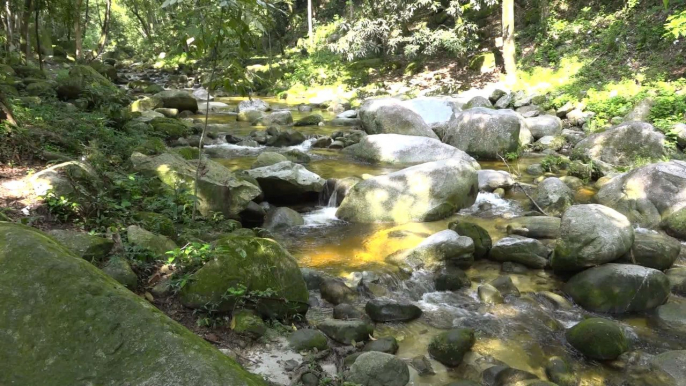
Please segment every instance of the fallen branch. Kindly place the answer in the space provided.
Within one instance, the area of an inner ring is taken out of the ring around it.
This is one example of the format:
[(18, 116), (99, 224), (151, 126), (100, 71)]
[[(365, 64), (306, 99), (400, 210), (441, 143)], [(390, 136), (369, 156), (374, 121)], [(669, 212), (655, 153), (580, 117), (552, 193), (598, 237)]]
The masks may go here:
[(529, 199), (533, 205), (534, 205), (537, 210), (546, 216), (548, 216), (548, 215), (536, 202), (526, 191), (517, 181), (514, 185), (514, 187), (519, 187), (522, 191)]

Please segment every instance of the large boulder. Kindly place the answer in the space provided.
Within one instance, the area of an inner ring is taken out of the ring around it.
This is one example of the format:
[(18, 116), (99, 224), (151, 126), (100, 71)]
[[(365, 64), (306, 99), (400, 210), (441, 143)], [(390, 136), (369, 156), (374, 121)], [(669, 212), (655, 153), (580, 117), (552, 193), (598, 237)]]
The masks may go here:
[(479, 170), (478, 175), (479, 191), (492, 192), (497, 189), (510, 189), (514, 185), (515, 181), (509, 172), (500, 170)]
[(419, 318), (422, 314), (421, 309), (414, 304), (398, 302), (392, 300), (382, 299), (375, 299), (368, 302), (365, 307), (365, 310), (373, 322), (405, 322)]
[(638, 160), (654, 160), (659, 159), (666, 155), (665, 136), (659, 132), (650, 124), (643, 122), (625, 122), (604, 132), (591, 135), (578, 143), (573, 150), (573, 157), (588, 161), (600, 161), (619, 166), (630, 166)]
[(346, 320), (328, 319), (318, 324), (317, 328), (320, 330), (330, 338), (340, 343), (346, 344), (350, 344), (353, 342), (361, 342), (369, 340), (374, 331), (374, 326), (366, 321), (360, 320)]
[(682, 300), (678, 298), (672, 298), (677, 301), (671, 301), (658, 307), (655, 311), (655, 318), (659, 327), (677, 336), (686, 337), (686, 303)]
[(281, 207), (268, 211), (262, 227), (269, 230), (279, 230), (297, 226), (304, 225), (304, 219), (299, 213), (287, 207)]
[(317, 197), (322, 190), (326, 181), (315, 173), (311, 172), (301, 165), (288, 161), (284, 161), (271, 165), (250, 170), (246, 173), (258, 182), (264, 193), (265, 198), (270, 201), (281, 202), (304, 197)]
[(535, 198), (536, 203), (550, 216), (561, 216), (568, 208), (574, 204), (574, 193), (561, 179), (554, 177), (550, 177), (541, 182), (537, 187)]
[(406, 386), (410, 379), (410, 372), (407, 364), (393, 355), (374, 351), (361, 354), (355, 361), (351, 367), (347, 380), (357, 385), (366, 386)]
[(613, 208), (628, 217), (631, 222), (636, 223), (644, 227), (652, 228), (658, 226), (662, 219), (666, 219), (673, 213), (686, 206), (686, 162), (680, 161), (671, 161), (647, 165), (612, 178), (609, 182), (602, 186), (596, 195), (595, 200), (599, 203)]
[(429, 126), (437, 123), (443, 123), (449, 121), (453, 115), (459, 111), (458, 104), (454, 101), (449, 99), (438, 97), (422, 97), (401, 102), (402, 105), (412, 110), (421, 116), (421, 117)]
[(583, 271), (572, 277), (563, 287), (564, 292), (583, 308), (593, 312), (610, 313), (616, 314), (646, 311), (657, 307), (665, 303), (670, 293), (670, 284), (666, 274), (654, 269), (633, 265), (610, 263)]
[(461, 150), (478, 159), (499, 159), (509, 153), (515, 153), (519, 150), (520, 132), (522, 125), (522, 121), (516, 113), (510, 110), (496, 110), (484, 108), (474, 108), (463, 112), (450, 121), (443, 141)]
[(471, 348), (475, 342), (474, 330), (465, 328), (457, 328), (441, 333), (435, 336), (430, 343), (428, 349), (429, 354), (437, 361), (449, 367), (456, 367), (461, 363), (464, 356)]
[(681, 244), (678, 240), (666, 235), (657, 233), (641, 232), (635, 232), (634, 242), (632, 247), (618, 262), (633, 264), (637, 264), (642, 266), (652, 268), (663, 271), (669, 269), (674, 263), (678, 257), (681, 251)]
[(80, 65), (75, 65), (69, 71), (69, 76), (62, 78), (58, 81), (57, 93), (60, 98), (66, 100), (74, 100), (82, 97), (95, 98), (93, 101), (96, 105), (102, 104), (108, 101), (122, 102), (126, 99), (120, 89), (90, 66)]
[(676, 386), (683, 386), (683, 383), (686, 378), (686, 366), (684, 365), (686, 362), (686, 350), (679, 350), (675, 351), (666, 351), (653, 357), (650, 364), (652, 369), (661, 371), (662, 372), (669, 376)]
[(401, 258), (403, 262), (408, 264), (414, 268), (423, 268), (432, 270), (445, 264), (449, 263), (459, 267), (466, 268), (472, 265), (474, 261), (474, 243), (471, 238), (465, 236), (461, 236), (453, 230), (447, 229), (446, 230), (438, 232), (425, 239), (416, 247), (410, 250), (406, 253), (402, 253), (398, 256), (394, 255), (394, 258)]
[(114, 242), (109, 239), (97, 236), (91, 235), (87, 233), (70, 230), (52, 230), (47, 233), (75, 254), (89, 261), (99, 261), (104, 259), (110, 252), (114, 246)]
[(601, 360), (614, 360), (629, 349), (629, 342), (618, 324), (610, 320), (599, 318), (590, 318), (582, 321), (573, 327), (566, 331), (566, 339), (573, 347), (590, 359)]
[(446, 217), (463, 208), (471, 206), (476, 200), (478, 189), (477, 173), (471, 163), (454, 159), (449, 159), (414, 166), (387, 175), (370, 178), (357, 184), (350, 190), (340, 206), (336, 214), (338, 218), (348, 221), (365, 223), (382, 222), (403, 223), (413, 221), (421, 222), (438, 220)]
[(515, 218), (509, 221), (506, 228), (508, 234), (516, 235), (538, 239), (557, 239), (560, 235), (561, 218), (548, 216), (526, 216)]
[(364, 102), (360, 108), (359, 114), (364, 130), (369, 134), (397, 134), (417, 136), (422, 136), (437, 139), (436, 135), (422, 118), (421, 116), (409, 108), (402, 106), (398, 100), (392, 99), (372, 99)]
[(459, 221), (460, 222), (453, 222), (448, 225), (448, 228), (458, 233), (459, 235), (471, 238), (474, 244), (474, 258), (477, 260), (485, 257), (489, 254), (492, 247), (492, 240), (487, 230), (477, 224)]
[(686, 267), (676, 267), (670, 269), (665, 272), (669, 280), (672, 292), (682, 296), (686, 296)]
[[(233, 173), (220, 164), (210, 160), (202, 160), (203, 171), (200, 175), (197, 188), (198, 204), (199, 211), (206, 216), (215, 213), (221, 213), (228, 217), (235, 217), (248, 206), (252, 200), (260, 195), (261, 191), (255, 180)], [(135, 171), (146, 174), (156, 176), (165, 184), (172, 188), (176, 188), (180, 186), (186, 187), (190, 193), (194, 191), (195, 180), (198, 160), (186, 160), (176, 153), (166, 153), (153, 157), (149, 157), (139, 153), (135, 153), (130, 157)]]
[(273, 165), (282, 162), (289, 160), (283, 155), (279, 153), (271, 152), (262, 152), (252, 164), (250, 167), (254, 169)]
[(34, 229), (16, 224), (0, 223), (0, 291), (3, 295), (0, 299), (0, 342), (6, 355), (0, 363), (0, 383), (22, 385), (72, 385), (88, 383), (102, 385), (229, 385), (246, 386), (267, 385), (261, 379), (246, 372), (237, 363), (197, 336), (160, 312), (143, 298), (136, 295), (89, 263), (73, 254), (49, 237)]
[(267, 146), (280, 147), (295, 146), (303, 143), (306, 139), (305, 135), (301, 132), (294, 129), (278, 130), (272, 136), (268, 138), (266, 144)]
[(562, 122), (557, 116), (551, 115), (544, 115), (525, 119), (526, 124), (534, 139), (538, 140), (539, 139), (548, 136), (558, 136), (562, 134)]
[[(229, 290), (243, 287), (252, 292), (258, 294), (254, 296), (254, 305), (261, 314), (270, 317), (281, 318), (307, 311), (309, 296), (305, 282), (294, 258), (283, 247), (273, 240), (263, 238), (228, 236), (217, 241), (215, 247), (215, 258), (208, 262), (193, 275), (191, 279), (180, 291), (180, 300), (186, 306), (192, 308), (201, 308), (208, 304), (212, 304), (220, 311), (231, 311), (241, 299), (240, 295), (227, 295)], [(258, 293), (270, 291), (273, 295), (263, 296)]]
[(198, 102), (190, 93), (180, 90), (166, 90), (154, 95), (161, 100), (164, 108), (172, 108), (176, 109), (180, 112), (185, 111), (190, 111), (194, 113), (198, 111)]
[(533, 268), (545, 268), (548, 264), (548, 256), (550, 253), (549, 249), (542, 243), (535, 239), (518, 236), (509, 236), (498, 240), (493, 246), (490, 252), (490, 257), (494, 260), (501, 262), (512, 262), (520, 264)]
[(357, 158), (370, 162), (380, 162), (397, 164), (406, 163), (422, 163), (442, 160), (450, 158), (454, 158), (466, 161), (472, 163), (475, 168), (479, 167), (477, 162), (473, 158), (462, 151), (452, 146), (444, 144), (437, 139), (430, 138), (395, 134), (380, 134), (366, 136), (358, 143), (344, 149), (343, 152), (350, 154)]
[(275, 125), (289, 125), (293, 123), (293, 118), (291, 112), (286, 110), (276, 111), (271, 113), (267, 115), (262, 118), (262, 124), (266, 126)]
[(634, 232), (630, 222), (620, 213), (608, 207), (594, 204), (571, 206), (562, 217), (560, 232), (560, 237), (551, 260), (551, 267), (557, 271), (575, 271), (613, 261), (619, 258), (630, 250), (634, 241)]

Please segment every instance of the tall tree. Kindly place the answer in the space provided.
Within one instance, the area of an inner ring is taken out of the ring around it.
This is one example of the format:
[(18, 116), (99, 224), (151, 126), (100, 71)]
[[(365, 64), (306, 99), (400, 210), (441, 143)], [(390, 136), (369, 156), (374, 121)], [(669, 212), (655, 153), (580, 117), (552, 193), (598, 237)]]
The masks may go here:
[(106, 6), (105, 13), (100, 36), (96, 53), (94, 54), (94, 58), (99, 57), (102, 53), (105, 47), (107, 41), (109, 30), (110, 16), (111, 12), (112, 0), (106, 0)]
[(40, 10), (40, 0), (36, 0), (36, 2), (34, 6), (35, 10), (35, 24), (36, 46), (36, 51), (38, 55), (39, 66), (41, 71), (43, 70), (42, 54), (41, 50), (42, 50), (40, 38), (39, 20)]
[(310, 44), (311, 46), (313, 43), (313, 37), (314, 39), (313, 32), (312, 9), (312, 0), (308, 0), (307, 4), (308, 18), (308, 33)]
[(502, 0), (502, 28), (503, 50), (503, 57), (507, 84), (513, 84), (517, 81), (516, 68), (516, 61), (515, 57), (516, 53), (516, 49), (514, 35), (515, 30), (514, 19), (514, 0)]
[(81, 59), (82, 55), (82, 33), (81, 12), (82, 0), (76, 0), (74, 19), (74, 31), (75, 37), (74, 35), (75, 45), (75, 59), (77, 60)]
[(22, 50), (25, 54), (25, 58), (27, 63), (28, 63), (30, 55), (31, 46), (30, 41), (30, 25), (32, 13), (32, 0), (25, 0), (22, 18), (21, 31), (21, 46)]

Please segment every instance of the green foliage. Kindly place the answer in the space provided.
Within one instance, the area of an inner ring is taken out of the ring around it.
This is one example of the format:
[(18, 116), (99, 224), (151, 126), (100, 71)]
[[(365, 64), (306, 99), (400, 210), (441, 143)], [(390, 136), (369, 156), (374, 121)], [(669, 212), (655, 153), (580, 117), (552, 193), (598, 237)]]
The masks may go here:
[(676, 39), (686, 37), (686, 10), (683, 10), (668, 17), (666, 22), (664, 26), (667, 35)]
[(540, 163), (542, 169), (547, 172), (558, 172), (562, 169), (566, 169), (570, 163), (569, 159), (565, 157), (551, 155), (547, 155)]

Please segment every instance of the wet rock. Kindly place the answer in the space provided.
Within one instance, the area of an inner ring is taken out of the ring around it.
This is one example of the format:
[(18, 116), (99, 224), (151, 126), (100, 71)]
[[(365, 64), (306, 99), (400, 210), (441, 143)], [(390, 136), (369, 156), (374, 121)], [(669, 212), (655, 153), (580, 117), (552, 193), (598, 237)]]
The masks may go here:
[(532, 165), (527, 166), (526, 173), (532, 176), (538, 176), (544, 174), (545, 172), (540, 164), (532, 164)]
[(563, 176), (559, 178), (573, 191), (576, 191), (582, 188), (584, 184), (583, 180), (577, 177), (573, 176)]
[(344, 153), (352, 155), (356, 158), (370, 162), (380, 162), (397, 164), (408, 163), (422, 163), (454, 158), (470, 163), (475, 169), (479, 168), (478, 163), (470, 156), (452, 146), (444, 144), (437, 139), (395, 134), (378, 134), (365, 136), (358, 143), (345, 148)]
[[(385, 222), (404, 223), (414, 221), (418, 222), (435, 221), (446, 217), (463, 208), (471, 206), (476, 200), (478, 189), (477, 173), (470, 163), (452, 159), (431, 162), (411, 167), (392, 173), (367, 179), (355, 185), (350, 191), (339, 207), (336, 216), (343, 220), (362, 223)], [(424, 181), (420, 186), (415, 181), (419, 180)]]
[(666, 235), (655, 233), (639, 232), (635, 232), (634, 243), (630, 251), (616, 261), (618, 262), (632, 264), (637, 264), (646, 267), (653, 268), (663, 271), (668, 269), (674, 264), (680, 253), (681, 249), (681, 245), (679, 241)]
[(478, 170), (478, 182), (480, 191), (488, 192), (492, 192), (497, 189), (501, 188), (506, 190), (511, 189), (515, 182), (510, 173), (505, 171), (495, 170)]
[(257, 110), (252, 109), (250, 110), (246, 110), (242, 111), (237, 114), (236, 119), (239, 122), (248, 122), (252, 125), (256, 125), (264, 118), (265, 114), (264, 112)]
[(177, 109), (179, 112), (187, 110), (196, 113), (198, 110), (198, 104), (196, 99), (190, 94), (184, 91), (178, 90), (166, 90), (154, 95), (162, 101), (163, 107), (168, 108)]
[(541, 182), (537, 188), (535, 198), (536, 203), (549, 215), (554, 216), (560, 216), (568, 208), (574, 204), (574, 194), (565, 183), (558, 178), (554, 177), (550, 177)]
[(366, 352), (372, 351), (381, 352), (389, 354), (396, 354), (399, 348), (397, 340), (393, 337), (383, 337), (377, 339), (373, 341), (367, 342), (364, 346), (362, 350)]
[(379, 352), (368, 352), (360, 355), (351, 367), (347, 381), (364, 386), (404, 386), (410, 381), (410, 376), (408, 366), (404, 362), (392, 355)]
[(468, 222), (458, 221), (460, 222), (453, 222), (448, 225), (448, 228), (456, 232), (461, 236), (465, 236), (471, 238), (474, 244), (474, 256), (475, 260), (487, 257), (492, 247), (492, 240), (488, 232), (482, 227), (476, 224)]
[(227, 296), (227, 291), (231, 288), (239, 288), (240, 284), (253, 291), (274, 291), (273, 298), (261, 298), (255, 306), (258, 312), (265, 317), (280, 318), (307, 312), (309, 295), (305, 282), (294, 258), (274, 240), (261, 238), (230, 235), (215, 241), (215, 257), (192, 275), (191, 280), (181, 289), (180, 298), (182, 305), (191, 308), (202, 308), (208, 303), (216, 305), (218, 311), (228, 311), (233, 309), (240, 298), (236, 296)]
[(157, 108), (153, 110), (163, 115), (168, 118), (175, 118), (177, 117), (179, 113), (178, 109), (172, 108)]
[(253, 169), (272, 165), (276, 164), (280, 162), (289, 161), (286, 157), (281, 154), (272, 152), (262, 152), (256, 159), (251, 166)]
[(509, 222), (506, 228), (508, 234), (510, 234), (538, 239), (554, 239), (560, 237), (560, 231), (561, 219), (557, 217), (547, 216), (528, 216), (524, 217), (519, 217), (514, 219)]
[(162, 107), (163, 103), (161, 99), (152, 95), (151, 97), (146, 97), (137, 100), (133, 102), (129, 105), (129, 111), (134, 112), (152, 111)]
[(561, 236), (551, 260), (552, 268), (556, 271), (573, 271), (613, 261), (619, 258), (631, 249), (634, 239), (634, 232), (631, 224), (625, 216), (608, 207), (594, 204), (572, 206), (563, 214), (560, 228)]
[(497, 241), (493, 246), (490, 253), (490, 258), (497, 261), (502, 262), (510, 261), (524, 265), (531, 268), (545, 268), (548, 264), (548, 256), (550, 252), (547, 247), (538, 240), (519, 236), (508, 236)]
[(342, 149), (345, 147), (345, 143), (343, 141), (339, 140), (334, 140), (329, 146), (330, 149)]
[(294, 123), (294, 126), (298, 127), (303, 126), (316, 126), (325, 121), (322, 115), (318, 114), (313, 114), (302, 118), (298, 120)]
[(510, 296), (519, 297), (520, 293), (518, 289), (512, 281), (511, 277), (503, 275), (495, 279), (490, 282), (489, 284), (496, 288), (501, 294), (504, 297)]
[(364, 130), (369, 134), (396, 134), (427, 137), (436, 139), (437, 137), (420, 115), (415, 112), (411, 109), (400, 104), (399, 100), (391, 99), (371, 99), (365, 101), (360, 108), (359, 114)]
[(333, 310), (333, 318), (343, 320), (358, 319), (362, 319), (366, 317), (364, 313), (360, 311), (354, 306), (350, 304), (346, 303), (342, 303), (335, 306)]
[(486, 97), (476, 96), (471, 99), (463, 106), (463, 110), (468, 110), (474, 108), (480, 107), (485, 108), (492, 108), (493, 106), (490, 101)]
[(464, 328), (455, 328), (437, 335), (433, 338), (428, 348), (429, 353), (434, 359), (448, 367), (457, 367), (462, 361), (464, 356), (471, 348), (475, 342), (474, 330)]
[(266, 333), (267, 329), (262, 318), (257, 315), (253, 310), (248, 310), (244, 309), (234, 313), (232, 316), (233, 320), (232, 323), (233, 331), (242, 334), (246, 334), (254, 338), (262, 337)]
[(306, 153), (298, 149), (291, 149), (283, 153), (283, 154), (286, 158), (292, 162), (303, 164), (311, 161), (311, 157)]
[(437, 291), (456, 291), (462, 288), (470, 286), (471, 282), (465, 273), (465, 272), (460, 269), (456, 268), (450, 268), (445, 270), (437, 275), (434, 281), (435, 287)]
[(311, 329), (301, 329), (294, 332), (289, 335), (288, 340), (291, 347), (296, 351), (303, 351), (316, 349), (321, 351), (328, 348), (328, 341), (326, 335), (319, 330)]
[(478, 287), (477, 292), (480, 299), (482, 303), (489, 305), (495, 305), (505, 303), (501, 293), (495, 287), (490, 284), (483, 284)]
[(320, 330), (330, 338), (340, 343), (346, 344), (350, 344), (353, 342), (361, 342), (369, 340), (370, 335), (375, 331), (372, 325), (362, 320), (339, 320), (329, 319), (320, 323), (317, 327)]
[(418, 246), (411, 250), (408, 254), (403, 256), (404, 260), (413, 267), (423, 267), (429, 269), (433, 269), (447, 262), (462, 268), (467, 268), (473, 264), (474, 242), (468, 237), (459, 235), (454, 231), (448, 229), (435, 233), (421, 242)]
[(251, 177), (257, 180), (264, 193), (265, 199), (271, 202), (281, 202), (318, 196), (324, 186), (325, 180), (316, 174), (311, 172), (301, 165), (289, 161), (285, 161), (276, 164), (255, 169), (248, 170), (246, 173)]
[(324, 277), (324, 275), (320, 272), (310, 268), (300, 268), (301, 273), (306, 284), (308, 290), (319, 290)]
[(654, 357), (651, 361), (651, 367), (655, 370), (661, 371), (671, 377), (675, 381), (678, 386), (681, 386), (681, 382), (686, 378), (686, 366), (683, 365), (686, 363), (686, 350), (678, 350), (676, 351), (666, 351)]
[(368, 302), (365, 307), (365, 310), (373, 322), (403, 322), (413, 320), (419, 318), (422, 314), (421, 309), (415, 305), (410, 303), (404, 303), (386, 299), (375, 299)]
[(525, 119), (527, 127), (528, 127), (534, 139), (538, 140), (539, 139), (548, 136), (558, 136), (562, 134), (562, 122), (558, 117), (550, 115), (543, 115), (538, 117), (528, 118)]
[(103, 272), (114, 279), (121, 284), (133, 291), (137, 286), (138, 278), (131, 268), (129, 264), (125, 259), (118, 257), (112, 257), (103, 268)]
[(276, 111), (262, 117), (262, 124), (266, 126), (275, 125), (289, 125), (293, 123), (293, 119), (291, 111)]
[(250, 99), (248, 100), (244, 100), (240, 101), (237, 107), (237, 112), (239, 113), (250, 110), (255, 110), (265, 112), (271, 110), (271, 106), (266, 102), (260, 99)]
[(313, 110), (312, 106), (303, 104), (299, 104), (301, 105), (298, 105), (297, 110), (300, 112), (310, 112)]
[(501, 268), (501, 272), (506, 273), (521, 274), (525, 274), (529, 272), (529, 269), (525, 266), (521, 264), (510, 262), (503, 262)]
[(567, 298), (552, 292), (546, 291), (541, 291), (536, 294), (540, 299), (544, 299), (544, 302), (550, 304), (553, 308), (558, 309), (570, 309), (573, 307), (571, 303)]
[[(546, 386), (551, 384), (538, 380), (537, 376), (531, 373), (521, 370), (505, 366), (492, 366), (484, 371), (482, 374), (482, 378), (488, 386), (518, 386), (522, 385), (531, 386)], [(486, 381), (490, 379), (490, 383)]]
[(670, 287), (668, 277), (661, 272), (651, 268), (647, 268), (635, 265), (617, 264), (611, 263), (588, 269), (575, 275), (564, 285), (563, 290), (568, 295), (578, 304), (588, 311), (618, 314), (632, 312), (639, 312), (652, 309), (664, 303), (670, 295)]
[(304, 224), (304, 219), (298, 212), (286, 207), (282, 207), (278, 208), (274, 208), (267, 212), (263, 226), (263, 228), (270, 230), (280, 230), (302, 225)]
[(665, 136), (659, 132), (650, 124), (643, 122), (626, 122), (601, 133), (593, 134), (581, 141), (575, 146), (572, 154), (577, 158), (587, 161), (600, 161), (619, 166), (630, 166), (637, 158), (650, 159), (659, 159), (667, 154), (665, 146)]
[[(0, 329), (14, 338), (4, 349), (6, 354), (0, 362), (0, 381), (28, 385), (73, 385), (87, 382), (100, 385), (146, 384), (151, 385), (172, 384), (189, 385), (265, 385), (261, 379), (246, 372), (234, 361), (188, 330), (151, 306), (145, 299), (134, 294), (87, 262), (76, 257), (55, 241), (38, 230), (17, 224), (0, 223), (0, 291), (3, 295), (0, 301)], [(37, 315), (49, 315), (50, 323)], [(188, 355), (192, 352), (194, 357), (190, 362)]]
[(306, 138), (304, 134), (294, 129), (287, 129), (285, 130), (276, 131), (271, 137), (267, 139), (266, 144), (267, 146), (280, 147), (295, 146), (300, 144), (304, 142)]
[(52, 230), (47, 233), (49, 235), (75, 254), (87, 260), (103, 260), (110, 252), (115, 243), (111, 240), (86, 233), (69, 230)]
[(665, 273), (668, 278), (672, 292), (677, 295), (686, 296), (686, 267), (676, 267), (666, 271)]
[(467, 380), (459, 380), (461, 381), (453, 382), (452, 382), (444, 386), (481, 386), (480, 384), (473, 381)]
[(358, 114), (357, 110), (347, 110), (343, 112), (336, 115), (336, 118), (347, 119), (357, 118)]
[(579, 380), (573, 369), (567, 361), (559, 357), (553, 357), (548, 360), (545, 368), (546, 374), (550, 380), (560, 386), (576, 386), (579, 384)]
[(457, 148), (478, 159), (499, 159), (498, 156), (519, 151), (519, 137), (522, 124), (516, 113), (510, 110), (495, 110), (483, 108), (475, 108), (460, 113), (455, 119), (450, 121), (445, 137), (444, 142)]
[(319, 289), (323, 299), (332, 304), (337, 305), (343, 303), (352, 303), (357, 297), (357, 293), (346, 285), (342, 280), (335, 278), (323, 278)]
[(607, 319), (595, 318), (590, 318), (582, 321), (567, 331), (565, 335), (568, 343), (588, 358), (602, 361), (615, 359), (628, 350), (629, 346), (629, 342), (618, 324)]
[(686, 304), (681, 299), (675, 298), (679, 300), (669, 302), (656, 308), (655, 312), (655, 316), (658, 326), (665, 330), (682, 337), (686, 337)]
[(420, 376), (430, 375), (434, 375), (435, 373), (430, 361), (425, 355), (420, 355), (411, 359), (410, 365), (415, 369)]

